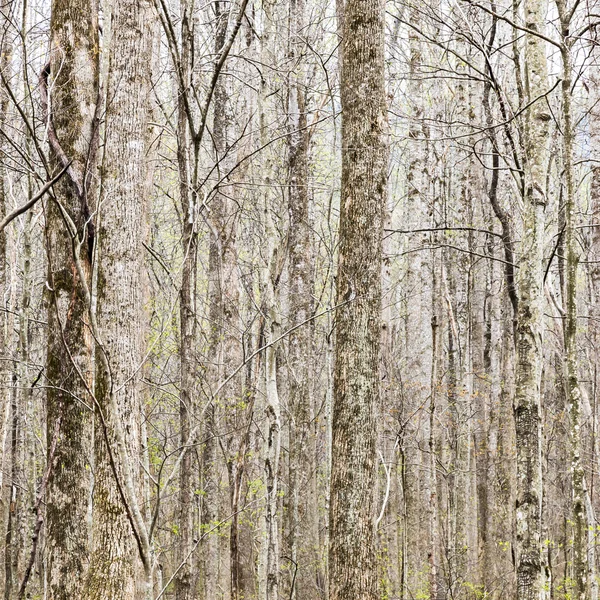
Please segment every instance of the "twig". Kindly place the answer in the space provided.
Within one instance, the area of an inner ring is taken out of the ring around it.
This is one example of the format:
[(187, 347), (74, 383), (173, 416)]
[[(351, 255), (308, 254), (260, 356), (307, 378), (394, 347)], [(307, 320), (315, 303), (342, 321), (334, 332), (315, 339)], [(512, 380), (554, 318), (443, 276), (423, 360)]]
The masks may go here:
[(58, 182), (67, 171), (71, 163), (69, 162), (55, 177), (44, 185), (35, 196), (34, 196), (27, 202), (10, 213), (0, 222), (0, 233), (16, 218), (34, 206), (49, 190), (54, 184)]

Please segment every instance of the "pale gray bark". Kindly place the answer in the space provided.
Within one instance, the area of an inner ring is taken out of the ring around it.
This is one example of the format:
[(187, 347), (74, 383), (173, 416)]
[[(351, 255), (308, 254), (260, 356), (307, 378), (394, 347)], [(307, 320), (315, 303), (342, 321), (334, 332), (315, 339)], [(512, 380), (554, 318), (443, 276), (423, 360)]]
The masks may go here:
[[(545, 211), (547, 202), (545, 180), (549, 138), (548, 123), (550, 116), (546, 102), (538, 99), (547, 92), (548, 80), (545, 42), (532, 32), (525, 35), (524, 63), (526, 71), (525, 99), (530, 105), (525, 115), (525, 188), (521, 245), (517, 284), (519, 295), (516, 340), (517, 351), (515, 401), (517, 464), (516, 531), (517, 594), (519, 600), (541, 600), (549, 596), (546, 550), (543, 543), (542, 518), (543, 485), (542, 474), (542, 410), (541, 406), (543, 292), (544, 263), (543, 258)], [(535, 32), (544, 33), (547, 7), (546, 0), (528, 0), (524, 2), (525, 26)]]
[(291, 599), (319, 598), (318, 582), (321, 578), (319, 554), (316, 465), (316, 441), (312, 392), (310, 383), (313, 336), (311, 325), (305, 323), (313, 311), (314, 272), (309, 219), (309, 138), (306, 113), (306, 67), (304, 63), (305, 0), (289, 0), (289, 53), (291, 62), (288, 84), (288, 164), (289, 260), (288, 264), (289, 288), (289, 328), (304, 323), (288, 337), (287, 374), (290, 413), (289, 428), (289, 478), (288, 493), (290, 497), (289, 537), (292, 582)]
[[(600, 388), (600, 366), (595, 358), (600, 346), (600, 229), (600, 170), (598, 163), (593, 163), (590, 186), (590, 246), (588, 257), (590, 264), (588, 273), (590, 290), (590, 318), (588, 328), (591, 342), (590, 353), (590, 368), (593, 408), (590, 407), (590, 418), (593, 437), (592, 450), (593, 464), (598, 465), (600, 458), (600, 442), (598, 434), (599, 423), (596, 404)], [(590, 113), (590, 140), (593, 151), (592, 157), (595, 161), (599, 160), (598, 150), (600, 149), (600, 96), (598, 92), (600, 88), (600, 71), (597, 65), (597, 48), (594, 44), (594, 51), (592, 55), (596, 58), (596, 62), (590, 69), (590, 95), (589, 99)], [(591, 529), (588, 533), (588, 561), (596, 569), (595, 534)], [(590, 583), (590, 600), (598, 600), (598, 581), (592, 577)], [(588, 521), (593, 523), (592, 516), (595, 509), (590, 501), (588, 505)]]
[[(587, 548), (589, 527), (594, 527), (594, 523), (587, 520), (588, 512), (586, 508), (588, 494), (582, 457), (581, 425), (582, 421), (582, 400), (579, 379), (577, 336), (577, 281), (579, 257), (576, 237), (576, 217), (577, 203), (575, 177), (573, 162), (574, 140), (574, 130), (572, 110), (572, 43), (565, 35), (562, 40), (561, 55), (563, 71), (562, 90), (563, 163), (565, 187), (565, 226), (564, 243), (566, 256), (565, 291), (566, 316), (564, 324), (564, 351), (567, 410), (570, 416), (570, 448), (572, 480), (573, 560), (574, 597), (583, 600), (589, 597), (591, 580), (595, 577), (595, 565), (588, 571), (588, 564)], [(570, 9), (564, 0), (555, 0), (563, 32), (569, 32), (571, 15)]]
[(142, 559), (147, 597), (152, 588), (152, 568), (148, 536), (140, 509), (138, 472), (140, 456), (139, 423), (141, 415), (141, 393), (139, 380), (145, 352), (145, 297), (143, 244), (147, 235), (148, 188), (147, 167), (148, 130), (153, 10), (148, 0), (116, 0), (112, 13), (112, 34), (108, 74), (104, 152), (102, 171), (103, 185), (99, 209), (98, 242), (97, 325), (96, 378), (95, 387), (96, 405), (95, 468), (93, 546), (85, 594), (90, 599), (134, 599), (136, 590), (136, 580)]
[[(0, 356), (4, 359), (0, 365), (0, 536), (5, 536), (6, 529), (7, 513), (10, 503), (5, 490), (8, 449), (7, 443), (8, 437), (10, 410), (10, 363), (8, 358), (10, 339), (9, 330), (10, 320), (8, 311), (9, 285), (10, 272), (8, 262), (8, 237), (6, 231), (1, 231), (0, 236), (0, 288), (1, 308), (3, 312), (0, 316)], [(12, 54), (12, 45), (8, 36), (10, 28), (8, 19), (3, 15), (0, 22), (0, 69), (2, 73), (9, 74)], [(8, 192), (10, 188), (9, 172), (6, 162), (3, 158), (0, 162), (0, 219), (3, 219), (7, 212)], [(8, 115), (9, 99), (7, 92), (4, 88), (0, 88), (0, 127), (5, 127)], [(0, 593), (4, 590), (6, 546), (3, 542), (0, 546)], [(12, 2), (6, 2), (1, 9), (3, 13), (8, 13)], [(5, 150), (5, 141), (0, 144), (0, 149)]]
[[(421, 484), (425, 458), (420, 448), (427, 444), (426, 434), (422, 433), (416, 425), (415, 419), (410, 418), (425, 402), (429, 392), (430, 376), (431, 329), (428, 317), (431, 307), (429, 280), (431, 269), (427, 259), (428, 253), (418, 251), (408, 255), (406, 264), (405, 297), (405, 353), (409, 378), (405, 385), (408, 392), (403, 406), (405, 426), (402, 437), (402, 446), (404, 470), (403, 477), (403, 493), (405, 516), (403, 527), (405, 550), (402, 554), (403, 567), (402, 593), (409, 597), (421, 587), (420, 575), (425, 563), (427, 549), (422, 534), (422, 501), (427, 492)], [(407, 94), (409, 102), (408, 127), (408, 137), (416, 142), (408, 158), (409, 162), (406, 176), (408, 189), (404, 210), (403, 221), (412, 227), (422, 228), (428, 225), (428, 204), (429, 180), (427, 170), (428, 151), (427, 144), (428, 132), (425, 119), (426, 91), (423, 79), (423, 72), (428, 59), (426, 46), (418, 32), (424, 27), (422, 10), (419, 2), (411, 1), (407, 7), (409, 21), (408, 38), (409, 48)], [(406, 237), (405, 243), (408, 248), (417, 248), (428, 243), (428, 233), (424, 232)]]

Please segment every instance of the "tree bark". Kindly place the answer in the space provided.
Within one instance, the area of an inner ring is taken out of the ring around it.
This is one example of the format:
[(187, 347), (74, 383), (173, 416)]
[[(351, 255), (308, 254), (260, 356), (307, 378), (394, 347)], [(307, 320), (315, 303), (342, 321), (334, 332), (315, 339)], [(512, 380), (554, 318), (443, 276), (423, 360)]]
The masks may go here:
[[(0, 233), (0, 297), (2, 301), (0, 320), (0, 356), (4, 359), (0, 365), (0, 540), (5, 538), (10, 500), (5, 491), (6, 470), (8, 466), (7, 456), (9, 455), (7, 443), (11, 403), (10, 398), (10, 390), (11, 382), (9, 354), (10, 348), (10, 318), (8, 310), (9, 284), (8, 245), (8, 238), (6, 229)], [(10, 71), (10, 65), (12, 54), (12, 45), (9, 40), (10, 22), (8, 18), (3, 15), (0, 21), (0, 71), (8, 75)], [(4, 218), (7, 212), (8, 191), (10, 190), (9, 169), (6, 161), (3, 157), (0, 161), (0, 219)], [(9, 97), (6, 89), (2, 86), (0, 90), (0, 127), (4, 128), (8, 117)], [(0, 545), (0, 593), (4, 593), (5, 585), (5, 569), (6, 545), (3, 541)], [(3, 155), (7, 144), (3, 140), (0, 146)], [(10, 3), (5, 9), (9, 9)]]
[[(241, 323), (240, 315), (241, 293), (237, 252), (237, 237), (238, 219), (236, 175), (227, 176), (236, 163), (236, 125), (233, 112), (234, 102), (233, 77), (223, 70), (216, 81), (214, 93), (212, 138), (215, 164), (220, 183), (211, 199), (209, 220), (211, 231), (208, 261), (209, 327), (210, 355), (209, 384), (220, 390), (208, 412), (205, 475), (207, 483), (206, 512), (206, 523), (215, 522), (225, 515), (232, 515), (228, 529), (229, 535), (220, 535), (217, 530), (206, 541), (207, 576), (206, 581), (206, 598), (213, 598), (220, 586), (224, 595), (235, 600), (245, 597), (249, 566), (244, 558), (246, 548), (241, 546), (245, 540), (241, 538), (238, 514), (244, 468), (246, 431), (245, 419), (247, 400), (243, 393), (242, 375), (235, 376), (222, 388), (222, 382), (242, 362)], [(216, 18), (214, 46), (216, 54), (220, 52), (232, 35), (232, 24), (239, 19), (243, 4), (218, 2), (214, 5)], [(228, 494), (209, 496), (210, 490), (224, 489), (225, 477), (228, 485)], [(227, 430), (237, 432), (221, 442), (219, 424)], [(226, 470), (218, 455), (219, 445), (223, 451)], [(216, 561), (223, 565), (219, 569), (209, 566)]]
[[(56, 201), (49, 202), (47, 214), (48, 285), (50, 292), (48, 311), (48, 347), (46, 373), (50, 386), (47, 393), (47, 436), (49, 448), (58, 420), (61, 428), (54, 454), (54, 467), (50, 471), (47, 495), (48, 597), (54, 600), (81, 597), (89, 554), (88, 506), (90, 502), (93, 399), (93, 339), (86, 307), (84, 288), (79, 280), (82, 275), (89, 290), (91, 284), (93, 241), (93, 215), (96, 168), (95, 159), (98, 135), (96, 105), (99, 100), (98, 23), (98, 6), (96, 0), (56, 0), (52, 3), (50, 80), (52, 114), (45, 115), (47, 128), (55, 130), (48, 137), (61, 147), (50, 147), (56, 168), (65, 168), (60, 159), (61, 151), (72, 163), (66, 176), (54, 189)], [(77, 228), (82, 243), (78, 248), (61, 211), (66, 212)], [(73, 252), (78, 255), (83, 271), (78, 273)]]
[[(546, 200), (545, 172), (548, 153), (548, 122), (550, 118), (546, 101), (538, 99), (547, 92), (548, 80), (545, 41), (533, 33), (526, 33), (525, 38), (525, 93), (528, 106), (525, 116), (525, 155), (524, 159), (525, 185), (522, 245), (517, 279), (519, 295), (516, 335), (517, 352), (515, 406), (517, 465), (516, 532), (517, 600), (545, 599), (548, 595), (548, 577), (547, 560), (543, 542), (542, 521), (543, 484), (542, 477), (542, 426), (541, 385), (543, 354), (542, 340), (543, 320), (543, 255)], [(547, 7), (547, 0), (525, 0), (525, 26), (532, 31), (543, 33)]]
[[(196, 339), (196, 306), (195, 302), (197, 253), (197, 193), (193, 179), (198, 158), (195, 145), (192, 153), (188, 121), (188, 105), (184, 100), (191, 86), (191, 68), (193, 41), (191, 22), (193, 15), (194, 1), (182, 0), (180, 4), (181, 18), (181, 54), (179, 67), (177, 138), (177, 155), (179, 171), (179, 187), (182, 216), (182, 247), (183, 259), (180, 294), (180, 393), (179, 415), (180, 423), (180, 443), (182, 448), (188, 445), (194, 406), (195, 374), (194, 356)], [(187, 451), (181, 463), (179, 477), (179, 538), (177, 546), (177, 567), (180, 567), (175, 580), (176, 600), (189, 600), (193, 597), (190, 553), (192, 546), (192, 511), (193, 505), (192, 452)]]
[(135, 597), (140, 555), (143, 562), (146, 598), (151, 592), (151, 560), (147, 535), (138, 502), (139, 483), (141, 396), (139, 379), (144, 360), (145, 338), (144, 242), (147, 234), (148, 184), (146, 155), (148, 134), (153, 12), (149, 0), (118, 0), (113, 4), (112, 35), (108, 74), (104, 155), (98, 234), (97, 337), (96, 363), (95, 468), (93, 547), (85, 597), (92, 599), (130, 600)]
[(564, 352), (567, 410), (570, 416), (570, 449), (572, 480), (573, 558), (574, 597), (583, 600), (589, 597), (591, 579), (595, 577), (595, 566), (592, 567), (589, 580), (587, 549), (589, 527), (594, 527), (594, 523), (588, 523), (586, 510), (587, 488), (581, 448), (582, 399), (579, 379), (577, 353), (577, 277), (579, 260), (576, 235), (576, 192), (573, 163), (574, 129), (572, 111), (572, 71), (571, 42), (569, 38), (570, 20), (570, 11), (564, 0), (555, 0), (562, 28), (561, 54), (563, 71), (561, 88), (562, 94), (563, 160), (565, 191), (565, 201), (564, 212), (565, 216), (564, 239), (566, 257), (565, 290), (566, 317), (564, 324)]
[(341, 72), (342, 132), (342, 177), (340, 203), (340, 240), (336, 297), (337, 308), (334, 386), (329, 560), (330, 575), (330, 600), (375, 600), (378, 596), (374, 522), (376, 477), (377, 473), (376, 454), (377, 426), (375, 412), (379, 402), (380, 383), (382, 236), (384, 208), (386, 204), (388, 160), (386, 102), (384, 80), (384, 7), (380, 0), (350, 0), (344, 5), (343, 26), (343, 67)]
[(318, 518), (316, 488), (316, 439), (313, 420), (314, 412), (310, 383), (311, 371), (312, 328), (310, 324), (300, 325), (310, 317), (313, 311), (313, 289), (314, 283), (309, 216), (309, 139), (306, 114), (306, 76), (303, 56), (305, 28), (305, 0), (289, 0), (289, 55), (292, 62), (288, 85), (288, 119), (289, 135), (288, 142), (289, 282), (289, 328), (301, 326), (291, 332), (288, 339), (287, 374), (290, 413), (289, 430), (289, 495), (290, 499), (289, 526), (289, 541), (292, 575), (291, 599), (318, 598), (319, 562)]

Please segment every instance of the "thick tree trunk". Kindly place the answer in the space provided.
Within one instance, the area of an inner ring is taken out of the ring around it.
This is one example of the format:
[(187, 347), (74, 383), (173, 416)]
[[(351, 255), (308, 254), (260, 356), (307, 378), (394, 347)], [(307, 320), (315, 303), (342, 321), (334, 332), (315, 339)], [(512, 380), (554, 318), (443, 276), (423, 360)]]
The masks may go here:
[(151, 560), (147, 535), (139, 505), (139, 463), (140, 457), (139, 422), (141, 414), (140, 372), (143, 366), (145, 345), (144, 244), (147, 232), (147, 213), (148, 185), (146, 156), (148, 132), (153, 12), (147, 0), (118, 0), (113, 4), (111, 49), (108, 77), (103, 181), (98, 230), (97, 338), (95, 391), (96, 397), (95, 473), (93, 547), (85, 597), (91, 599), (129, 600), (134, 598), (140, 555), (143, 561), (146, 595), (151, 594)]
[[(52, 114), (45, 115), (54, 162), (59, 170), (65, 167), (61, 162), (62, 152), (72, 163), (67, 175), (54, 189), (56, 200), (49, 203), (47, 214), (48, 283), (50, 291), (48, 310), (48, 349), (46, 371), (49, 383), (47, 395), (47, 428), (48, 450), (58, 421), (60, 430), (54, 453), (47, 494), (48, 598), (64, 600), (81, 596), (89, 555), (88, 505), (90, 500), (93, 402), (93, 338), (90, 330), (84, 288), (79, 280), (82, 275), (89, 290), (91, 284), (93, 241), (92, 206), (94, 202), (95, 157), (97, 144), (96, 104), (98, 100), (98, 6), (96, 0), (56, 0), (52, 3), (50, 80)], [(61, 211), (66, 212), (77, 228), (82, 244), (74, 247), (71, 231)], [(73, 252), (78, 256), (83, 272), (78, 273)]]
[(376, 460), (377, 425), (375, 412), (379, 402), (380, 385), (381, 289), (383, 212), (386, 205), (387, 169), (388, 161), (386, 103), (384, 80), (384, 7), (382, 0), (350, 0), (344, 5), (343, 26), (343, 66), (341, 74), (342, 128), (342, 177), (340, 203), (340, 240), (336, 298), (337, 308), (334, 386), (329, 560), (330, 575), (329, 590), (331, 600), (375, 600), (379, 597), (374, 530), (377, 467)]

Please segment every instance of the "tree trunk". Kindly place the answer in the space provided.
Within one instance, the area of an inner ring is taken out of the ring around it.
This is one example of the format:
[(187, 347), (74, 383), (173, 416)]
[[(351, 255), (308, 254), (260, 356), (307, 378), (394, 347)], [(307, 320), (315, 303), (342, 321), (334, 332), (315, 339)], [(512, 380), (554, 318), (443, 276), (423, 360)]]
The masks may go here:
[[(91, 484), (91, 471), (93, 396), (93, 339), (86, 308), (85, 289), (79, 279), (83, 275), (88, 290), (91, 285), (93, 242), (92, 208), (94, 200), (97, 138), (96, 104), (98, 100), (98, 6), (96, 0), (56, 0), (52, 3), (50, 80), (52, 114), (45, 115), (53, 159), (57, 169), (66, 167), (60, 162), (63, 154), (72, 162), (68, 173), (54, 189), (56, 200), (49, 203), (47, 213), (48, 284), (51, 291), (48, 308), (48, 349), (46, 371), (49, 383), (47, 394), (47, 429), (48, 451), (58, 421), (60, 430), (49, 477), (46, 508), (48, 551), (48, 597), (54, 600), (81, 597), (89, 553), (89, 531), (88, 512)], [(77, 228), (82, 244), (74, 248), (71, 231), (61, 212), (66, 212)], [(73, 252), (78, 256), (83, 273), (78, 273)]]
[[(550, 118), (546, 101), (538, 99), (547, 92), (548, 80), (545, 42), (534, 34), (527, 33), (525, 43), (526, 85), (525, 92), (528, 108), (525, 115), (525, 187), (522, 242), (518, 276), (519, 303), (517, 317), (517, 351), (515, 403), (517, 466), (516, 530), (517, 600), (545, 599), (548, 595), (548, 571), (542, 531), (542, 507), (543, 493), (542, 470), (542, 429), (541, 384), (543, 352), (542, 342), (543, 316), (543, 252), (546, 199), (545, 173), (548, 151), (548, 122)], [(524, 5), (526, 27), (543, 34), (547, 5), (546, 0), (525, 0)]]
[[(188, 445), (194, 404), (195, 374), (194, 354), (196, 339), (196, 308), (195, 304), (197, 249), (197, 212), (195, 208), (197, 193), (192, 178), (195, 172), (189, 173), (199, 159), (194, 151), (195, 162), (190, 165), (191, 151), (189, 137), (187, 105), (184, 99), (191, 85), (191, 56), (193, 45), (193, 35), (190, 22), (193, 17), (193, 1), (183, 0), (180, 4), (181, 18), (181, 53), (179, 69), (177, 139), (177, 154), (180, 180), (179, 185), (183, 233), (181, 242), (183, 257), (180, 297), (180, 402), (179, 407), (180, 429), (180, 443), (182, 448)], [(192, 452), (187, 451), (181, 463), (179, 477), (179, 538), (177, 546), (177, 566), (179, 570), (175, 580), (176, 600), (189, 600), (193, 598), (191, 565), (193, 488), (192, 469)]]
[[(10, 501), (5, 492), (5, 482), (8, 465), (7, 456), (9, 455), (7, 443), (11, 403), (10, 398), (11, 379), (9, 354), (10, 350), (10, 326), (11, 320), (8, 310), (9, 271), (8, 264), (8, 238), (6, 230), (0, 233), (0, 298), (2, 299), (0, 308), (3, 312), (0, 316), (0, 355), (2, 359), (0, 367), (0, 539), (4, 539), (6, 532), (6, 526)], [(10, 72), (10, 65), (12, 54), (12, 46), (8, 39), (10, 28), (9, 19), (3, 15), (0, 19), (0, 71), (8, 76)], [(6, 215), (8, 195), (10, 188), (9, 171), (5, 158), (0, 158), (0, 220)], [(0, 90), (0, 127), (4, 129), (8, 115), (9, 97), (6, 89), (2, 86)], [(0, 594), (3, 594), (5, 586), (5, 571), (6, 543), (0, 543)], [(6, 142), (2, 139), (0, 146), (3, 155)]]
[(341, 72), (342, 132), (342, 177), (340, 203), (340, 240), (336, 296), (337, 310), (334, 386), (329, 559), (331, 600), (376, 600), (378, 595), (374, 521), (377, 466), (376, 461), (377, 424), (375, 412), (379, 402), (380, 383), (382, 236), (384, 208), (386, 204), (388, 162), (386, 104), (384, 80), (384, 7), (381, 0), (350, 0), (344, 5), (343, 26), (343, 67)]
[[(592, 465), (592, 473), (598, 467), (600, 458), (600, 445), (598, 433), (598, 415), (596, 410), (598, 394), (600, 390), (600, 366), (596, 360), (600, 347), (600, 226), (600, 165), (599, 156), (600, 144), (600, 71), (597, 60), (598, 52), (596, 44), (593, 44), (593, 55), (595, 59), (591, 67), (590, 80), (590, 96), (589, 100), (590, 114), (590, 147), (595, 150), (593, 157), (595, 161), (592, 166), (592, 173), (590, 185), (590, 247), (588, 258), (590, 264), (588, 274), (591, 298), (590, 303), (590, 316), (588, 330), (591, 341), (590, 356), (590, 367), (592, 383), (592, 395), (595, 399), (594, 406), (590, 407), (591, 417), (591, 437), (593, 441), (592, 453), (594, 457)], [(595, 567), (595, 532), (592, 528), (587, 534), (592, 538), (588, 545), (590, 557)], [(598, 600), (598, 582), (595, 578), (591, 578), (590, 600)], [(590, 501), (588, 512), (592, 513), (594, 507)], [(591, 492), (593, 492), (593, 476), (591, 482)]]
[[(242, 345), (239, 334), (241, 328), (240, 311), (241, 295), (237, 254), (238, 211), (236, 201), (235, 176), (227, 176), (236, 163), (236, 132), (233, 111), (233, 77), (222, 71), (215, 85), (212, 141), (216, 168), (220, 183), (211, 199), (209, 220), (211, 231), (208, 262), (209, 326), (210, 358), (209, 383), (218, 393), (208, 413), (204, 473), (207, 483), (205, 503), (205, 517), (207, 524), (214, 523), (226, 515), (232, 515), (227, 536), (216, 530), (207, 537), (205, 548), (206, 572), (205, 591), (207, 600), (222, 594), (235, 600), (245, 597), (248, 565), (243, 562), (238, 514), (245, 455), (246, 428), (244, 418), (247, 399), (243, 394), (242, 375), (238, 374), (224, 385), (225, 380), (242, 361)], [(215, 53), (219, 53), (232, 34), (231, 24), (239, 18), (240, 4), (216, 2), (215, 7)], [(236, 433), (220, 441), (219, 423), (225, 429)], [(223, 449), (226, 470), (219, 456), (218, 445)], [(218, 494), (218, 489), (226, 491), (225, 480), (227, 476), (228, 493)]]
[(289, 0), (289, 55), (293, 62), (288, 85), (288, 161), (289, 261), (288, 265), (289, 285), (289, 328), (301, 326), (291, 332), (288, 339), (287, 375), (290, 413), (289, 430), (289, 494), (290, 500), (289, 535), (292, 581), (291, 599), (319, 598), (318, 517), (316, 492), (315, 435), (313, 422), (314, 412), (310, 383), (311, 369), (312, 328), (310, 323), (303, 324), (313, 313), (313, 288), (314, 284), (309, 216), (308, 160), (309, 142), (306, 114), (306, 78), (303, 60), (305, 16), (304, 0)]
[[(587, 555), (588, 527), (594, 527), (594, 523), (587, 523), (586, 504), (587, 492), (584, 468), (581, 455), (581, 407), (582, 401), (579, 380), (577, 353), (577, 277), (579, 260), (576, 235), (576, 204), (573, 160), (574, 130), (571, 99), (572, 85), (571, 43), (568, 35), (570, 24), (570, 11), (564, 0), (556, 0), (563, 36), (561, 48), (561, 54), (563, 70), (562, 81), (563, 162), (565, 189), (565, 230), (564, 239), (566, 258), (565, 291), (566, 316), (564, 326), (564, 350), (567, 410), (570, 415), (570, 449), (572, 478), (573, 560), (574, 598), (581, 600), (589, 597), (588, 564)], [(595, 577), (595, 573), (591, 572), (591, 577)]]
[(147, 536), (137, 497), (140, 492), (138, 468), (140, 457), (139, 423), (141, 416), (140, 372), (143, 366), (145, 345), (144, 244), (147, 232), (147, 147), (149, 111), (153, 11), (148, 0), (118, 0), (113, 4), (111, 44), (108, 75), (102, 192), (98, 227), (97, 340), (96, 362), (95, 467), (93, 547), (85, 597), (91, 599), (129, 600), (134, 598), (140, 555), (144, 566), (146, 596), (151, 593), (151, 563)]

